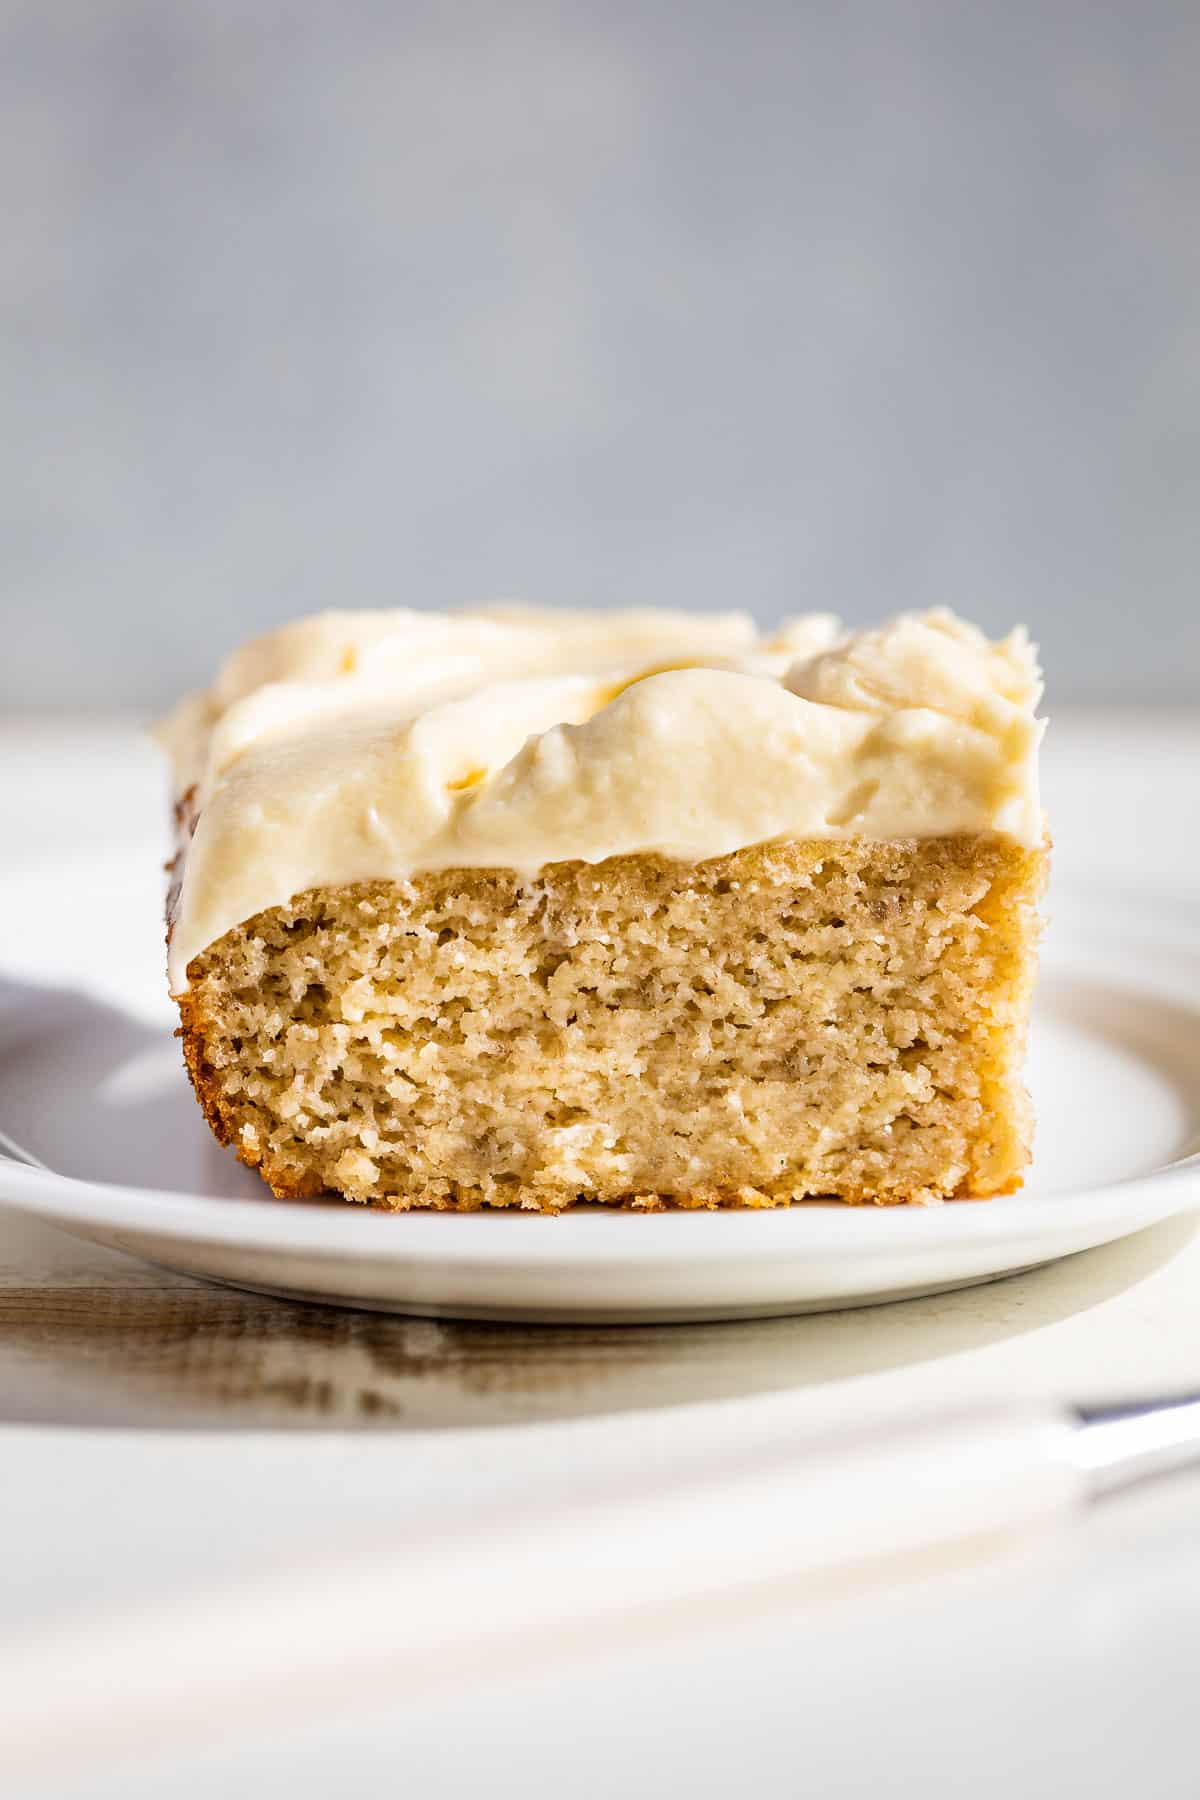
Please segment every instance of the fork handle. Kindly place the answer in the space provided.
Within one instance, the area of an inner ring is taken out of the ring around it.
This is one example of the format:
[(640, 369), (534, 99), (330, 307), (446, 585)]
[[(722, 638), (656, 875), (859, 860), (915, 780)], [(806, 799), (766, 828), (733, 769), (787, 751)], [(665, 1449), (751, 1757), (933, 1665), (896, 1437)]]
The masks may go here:
[(639, 1641), (684, 1617), (711, 1629), (731, 1604), (761, 1612), (891, 1571), (892, 1577), (1060, 1518), (1086, 1498), (1086, 1478), (1070, 1452), (1078, 1428), (1065, 1412), (1030, 1407), (979, 1412), (822, 1439), (788, 1437), (739, 1451), (722, 1428), (722, 1441), (664, 1473), (642, 1470), (590, 1483), (585, 1500), (549, 1505), (543, 1495), (463, 1527), (365, 1544), (339, 1559), (312, 1557), (253, 1577), (221, 1592), (182, 1596), (138, 1616), (102, 1621), (0, 1654), (0, 1766), (12, 1771), (147, 1747), (150, 1738), (199, 1741), (213, 1727), (302, 1717), (367, 1694), (415, 1697), (497, 1667), (546, 1668), (571, 1645)]

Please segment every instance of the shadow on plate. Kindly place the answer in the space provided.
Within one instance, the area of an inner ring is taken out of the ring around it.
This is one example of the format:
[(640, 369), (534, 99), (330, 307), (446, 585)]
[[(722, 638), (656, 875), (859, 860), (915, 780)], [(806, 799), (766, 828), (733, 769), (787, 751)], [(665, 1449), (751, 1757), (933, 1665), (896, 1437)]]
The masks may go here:
[(148, 1022), (79, 991), (37, 986), (0, 975), (0, 1127), (57, 1173), (81, 1178), (225, 1197), (264, 1197), (261, 1182), (211, 1139), (186, 1077), (172, 1018), (164, 1006), (163, 1023)]

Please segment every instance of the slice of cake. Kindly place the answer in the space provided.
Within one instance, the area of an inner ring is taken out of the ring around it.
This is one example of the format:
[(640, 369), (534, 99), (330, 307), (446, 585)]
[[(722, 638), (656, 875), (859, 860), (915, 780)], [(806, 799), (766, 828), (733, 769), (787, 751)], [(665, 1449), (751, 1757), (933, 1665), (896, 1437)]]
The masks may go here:
[(227, 662), (212, 690), (183, 702), (161, 732), (175, 762), (181, 843), (169, 903), (169, 969), (190, 1077), (212, 1129), (282, 1197), (327, 1192), (396, 1209), (498, 1206), (555, 1212), (581, 1200), (638, 1208), (782, 1205), (814, 1195), (886, 1203), (1005, 1193), (1021, 1183), (1032, 1126), (1021, 1072), (1047, 853), (1037, 790), (1039, 672), (1023, 632), (995, 644), (945, 611), (902, 617), (880, 629), (842, 636), (828, 617), (799, 618), (764, 640), (744, 615), (582, 614), (497, 609), (442, 617), (408, 612), (321, 615), (249, 645)]

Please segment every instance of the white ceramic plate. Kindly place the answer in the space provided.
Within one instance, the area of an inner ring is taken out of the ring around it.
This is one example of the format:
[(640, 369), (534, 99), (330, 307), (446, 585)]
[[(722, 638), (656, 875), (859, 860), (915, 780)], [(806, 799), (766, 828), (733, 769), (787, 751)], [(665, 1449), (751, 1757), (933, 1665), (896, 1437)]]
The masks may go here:
[[(583, 1209), (559, 1218), (514, 1215), (384, 1215), (336, 1203), (279, 1203), (208, 1136), (180, 1066), (153, 946), (158, 883), (97, 852), (69, 873), (32, 868), (6, 887), (0, 925), (19, 918), (36, 982), (0, 980), (0, 1126), (51, 1167), (51, 1174), (0, 1163), (0, 1199), (77, 1234), (186, 1273), (292, 1296), (405, 1312), (537, 1321), (638, 1322), (747, 1317), (875, 1303), (985, 1280), (1108, 1242), (1200, 1203), (1200, 921), (1177, 902), (1057, 900), (1037, 1008), (1030, 1074), (1039, 1121), (1035, 1169), (1021, 1194), (989, 1202), (888, 1210), (811, 1204), (776, 1213), (630, 1215)], [(101, 957), (79, 935), (81, 883), (104, 935)]]

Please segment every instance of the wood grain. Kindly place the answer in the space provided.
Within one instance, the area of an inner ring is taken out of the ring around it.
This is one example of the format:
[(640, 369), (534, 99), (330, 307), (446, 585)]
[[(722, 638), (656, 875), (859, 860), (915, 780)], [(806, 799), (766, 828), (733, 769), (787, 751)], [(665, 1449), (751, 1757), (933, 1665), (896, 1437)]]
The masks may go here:
[(1190, 1243), (1197, 1226), (1184, 1218), (1062, 1265), (970, 1290), (870, 1310), (763, 1321), (692, 1326), (552, 1327), (423, 1320), (275, 1300), (174, 1275), (0, 1211), (0, 1422), (37, 1422), (88, 1426), (209, 1427), (402, 1431), (502, 1425), (693, 1403), (833, 1382), (974, 1350), (1057, 1322), (1135, 1285)]

